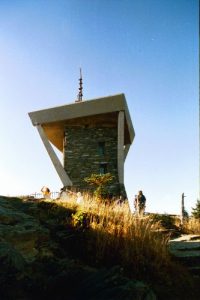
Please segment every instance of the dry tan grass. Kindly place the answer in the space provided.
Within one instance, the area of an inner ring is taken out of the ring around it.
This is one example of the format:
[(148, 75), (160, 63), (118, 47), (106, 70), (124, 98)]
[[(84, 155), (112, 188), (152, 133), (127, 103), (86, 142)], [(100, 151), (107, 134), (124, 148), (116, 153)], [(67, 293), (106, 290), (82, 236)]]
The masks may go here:
[[(170, 299), (170, 295), (178, 290), (181, 295), (178, 299), (190, 299), (182, 297), (182, 290), (185, 296), (186, 290), (193, 291), (193, 282), (190, 276), (184, 268), (173, 261), (168, 250), (168, 241), (171, 236), (164, 234), (158, 230), (160, 227), (159, 223), (152, 219), (152, 216), (146, 216), (142, 218), (135, 217), (131, 212), (127, 203), (120, 206), (114, 203), (99, 201), (87, 194), (83, 195), (84, 201), (77, 205), (76, 198), (76, 194), (67, 199), (58, 199), (53, 202), (57, 208), (53, 205), (48, 212), (48, 218), (50, 217), (52, 209), (52, 215), (56, 221), (60, 220), (61, 224), (65, 226), (66, 232), (68, 229), (72, 240), (72, 245), (70, 245), (70, 239), (65, 246), (68, 253), (85, 263), (93, 267), (105, 268), (109, 268), (113, 266), (120, 266), (120, 271), (124, 275), (131, 279), (138, 279), (151, 284), (161, 296), (159, 299)], [(168, 298), (161, 298), (167, 291), (168, 293)], [(46, 211), (46, 207), (42, 208)], [(58, 217), (61, 213), (61, 218)], [(57, 214), (55, 219), (55, 213)]]
[(77, 211), (86, 213), (89, 220), (89, 228), (95, 232), (95, 238), (96, 260), (98, 261), (111, 260), (113, 256), (122, 263), (126, 268), (129, 264), (132, 270), (134, 266), (135, 273), (138, 273), (142, 270), (137, 270), (143, 265), (151, 264), (156, 266), (157, 269), (163, 264), (167, 264), (169, 257), (167, 246), (169, 237), (156, 232), (159, 225), (152, 222), (152, 221), (149, 217), (139, 218), (135, 217), (131, 212), (127, 203), (120, 206), (115, 203), (106, 203), (93, 198), (87, 194), (83, 194), (84, 201), (80, 204), (76, 204), (76, 197), (72, 196), (70, 200), (64, 201), (56, 200), (59, 204), (69, 208), (76, 208)]
[(200, 234), (200, 220), (198, 219), (193, 218), (189, 218), (189, 220), (184, 222), (183, 226), (183, 230), (187, 233), (198, 234)]

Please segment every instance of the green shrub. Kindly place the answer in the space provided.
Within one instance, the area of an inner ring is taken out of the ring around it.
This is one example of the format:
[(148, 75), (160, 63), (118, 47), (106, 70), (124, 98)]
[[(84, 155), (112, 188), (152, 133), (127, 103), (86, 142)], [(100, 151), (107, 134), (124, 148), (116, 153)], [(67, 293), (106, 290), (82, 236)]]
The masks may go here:
[(87, 228), (89, 224), (89, 218), (87, 213), (83, 211), (79, 210), (77, 211), (75, 212), (77, 213), (72, 214), (72, 224), (76, 227)]
[(167, 214), (153, 214), (149, 217), (153, 220), (154, 223), (158, 223), (163, 227), (167, 229), (174, 229), (176, 227), (175, 222), (175, 221), (174, 217)]
[(104, 174), (93, 174), (89, 177), (84, 178), (84, 182), (85, 181), (89, 184), (94, 186), (95, 188), (94, 195), (98, 198), (105, 199), (108, 195), (108, 191), (107, 187), (110, 182), (114, 179), (114, 176), (112, 174), (108, 173)]

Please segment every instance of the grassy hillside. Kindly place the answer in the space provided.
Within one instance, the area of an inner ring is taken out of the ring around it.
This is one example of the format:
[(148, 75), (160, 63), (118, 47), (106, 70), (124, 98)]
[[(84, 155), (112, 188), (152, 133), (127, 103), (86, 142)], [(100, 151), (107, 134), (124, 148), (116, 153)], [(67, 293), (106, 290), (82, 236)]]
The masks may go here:
[(0, 273), (0, 293), (1, 299), (142, 299), (196, 299), (196, 286), (194, 280), (184, 268), (173, 261), (168, 250), (169, 235), (159, 232), (160, 221), (151, 216), (140, 219), (136, 218), (131, 213), (127, 204), (121, 206), (98, 201), (84, 194), (84, 201), (78, 205), (73, 197), (68, 200), (43, 200), (0, 197), (0, 262), (2, 266)]

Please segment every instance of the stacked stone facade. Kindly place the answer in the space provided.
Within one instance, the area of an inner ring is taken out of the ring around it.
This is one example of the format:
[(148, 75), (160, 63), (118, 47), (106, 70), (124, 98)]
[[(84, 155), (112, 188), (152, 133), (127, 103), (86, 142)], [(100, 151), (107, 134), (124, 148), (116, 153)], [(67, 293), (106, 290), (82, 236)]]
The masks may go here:
[(64, 167), (71, 180), (73, 184), (73, 188), (77, 190), (88, 190), (92, 188), (84, 180), (85, 177), (88, 177), (92, 174), (97, 174), (110, 173), (114, 176), (114, 181), (110, 184), (109, 189), (111, 195), (120, 195), (120, 186), (118, 180), (117, 155), (117, 127), (104, 127), (81, 126), (72, 126), (68, 125), (65, 127), (64, 150)]

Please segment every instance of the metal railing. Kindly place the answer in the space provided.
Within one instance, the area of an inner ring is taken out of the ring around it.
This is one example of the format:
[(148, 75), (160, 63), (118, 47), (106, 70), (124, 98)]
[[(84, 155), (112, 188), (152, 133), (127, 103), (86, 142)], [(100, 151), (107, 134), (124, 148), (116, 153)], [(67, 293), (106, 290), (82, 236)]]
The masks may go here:
[(36, 192), (29, 195), (30, 198), (38, 199), (45, 198), (55, 199), (59, 198), (60, 194), (60, 192), (50, 192), (49, 196), (47, 197), (43, 197), (45, 196), (41, 193), (38, 193)]

